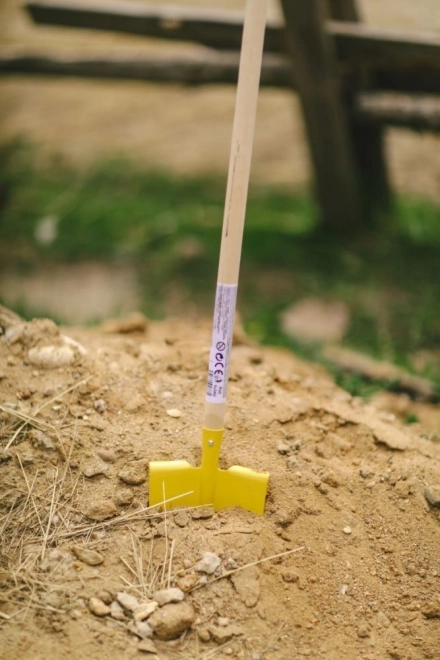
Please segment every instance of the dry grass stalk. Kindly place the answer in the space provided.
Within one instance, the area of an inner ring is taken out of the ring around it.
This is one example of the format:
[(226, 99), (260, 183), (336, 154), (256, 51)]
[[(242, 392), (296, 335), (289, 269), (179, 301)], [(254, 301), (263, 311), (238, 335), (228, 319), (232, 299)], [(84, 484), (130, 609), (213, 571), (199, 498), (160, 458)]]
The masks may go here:
[(150, 541), (150, 550), (147, 563), (144, 561), (141, 541), (132, 534), (132, 548), (133, 566), (124, 557), (120, 557), (121, 561), (128, 570), (130, 574), (135, 581), (131, 581), (121, 576), (120, 576), (124, 583), (134, 591), (142, 598), (152, 598), (155, 591), (171, 586), (172, 578), (172, 565), (174, 554), (174, 539), (171, 543), (168, 551), (168, 545), (166, 545), (163, 561), (159, 562), (154, 561), (153, 555), (154, 551), (154, 537)]
[(244, 570), (261, 564), (266, 562), (285, 557), (294, 553), (296, 553), (304, 549), (305, 546), (301, 546), (296, 548), (263, 558), (254, 562), (250, 562), (240, 567), (225, 572), (218, 576), (203, 584), (197, 584), (190, 589), (191, 592), (210, 585), (222, 579), (227, 578), (239, 572)]
[(37, 419), (37, 416), (48, 406), (58, 400), (60, 400), (65, 396), (90, 380), (91, 376), (89, 376), (76, 383), (57, 395), (49, 399), (38, 407), (32, 416), (28, 415), (22, 411), (18, 411), (4, 406), (0, 406), (0, 410), (4, 413), (17, 417), (23, 421), (19, 425), (10, 438), (5, 447), (5, 452), (9, 449), (18, 437), (28, 426), (32, 426), (36, 428), (42, 427), (42, 430), (50, 429), (58, 436), (58, 429), (54, 426), (44, 420)]

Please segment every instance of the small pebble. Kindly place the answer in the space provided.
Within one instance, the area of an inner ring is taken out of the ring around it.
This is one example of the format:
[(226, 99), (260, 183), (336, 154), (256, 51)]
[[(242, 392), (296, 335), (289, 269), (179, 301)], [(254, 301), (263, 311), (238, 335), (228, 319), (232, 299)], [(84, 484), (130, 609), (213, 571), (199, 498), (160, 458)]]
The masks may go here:
[(219, 556), (210, 552), (206, 552), (202, 558), (195, 567), (198, 572), (204, 573), (208, 575), (212, 575), (221, 564), (221, 560)]
[(182, 412), (178, 409), (169, 409), (166, 411), (169, 416), (173, 418), (178, 418), (182, 416)]
[(111, 500), (107, 499), (100, 500), (94, 501), (84, 510), (85, 515), (90, 519), (99, 522), (104, 521), (117, 515), (118, 511), (115, 505)]
[(124, 610), (120, 604), (116, 601), (113, 601), (110, 606), (110, 615), (113, 619), (121, 621), (126, 621)]
[(92, 613), (97, 616), (102, 617), (108, 615), (110, 612), (110, 607), (106, 605), (103, 601), (96, 597), (92, 597), (89, 601), (89, 608)]
[(122, 488), (117, 490), (115, 498), (116, 498), (116, 503), (120, 506), (128, 506), (133, 502), (134, 496), (133, 492), (127, 488)]
[(180, 589), (184, 592), (188, 592), (197, 584), (198, 578), (195, 573), (189, 573), (185, 575), (177, 580), (177, 584)]
[(352, 531), (350, 526), (347, 526), (343, 528), (343, 533), (347, 535), (349, 535), (353, 532)]
[(119, 604), (126, 610), (133, 612), (139, 607), (139, 603), (138, 599), (131, 595), (127, 593), (123, 592), (119, 592), (116, 594), (116, 598)]
[(182, 590), (178, 588), (171, 588), (158, 591), (153, 594), (153, 598), (157, 603), (160, 607), (168, 603), (174, 603), (182, 601), (184, 598), (184, 594)]
[(199, 639), (203, 642), (209, 642), (211, 638), (210, 631), (205, 628), (201, 628), (197, 630), (197, 632)]
[(165, 641), (177, 638), (194, 623), (195, 617), (195, 613), (193, 608), (189, 603), (183, 602), (177, 603), (169, 603), (158, 609), (151, 616), (148, 621), (157, 638)]
[(103, 461), (107, 463), (115, 463), (117, 460), (117, 456), (115, 452), (109, 449), (101, 448), (97, 450), (97, 454), (99, 458)]
[(146, 619), (156, 610), (158, 606), (158, 602), (153, 600), (147, 603), (143, 603), (138, 606), (133, 612), (133, 617), (135, 621), (142, 621)]
[(146, 621), (137, 621), (134, 628), (135, 634), (143, 639), (148, 639), (152, 637), (153, 635), (153, 631), (149, 625)]
[(91, 478), (98, 475), (105, 474), (109, 470), (108, 465), (101, 461), (97, 460), (92, 460), (84, 466), (83, 473), (86, 478)]
[(277, 447), (277, 452), (282, 455), (286, 455), (290, 450), (291, 449), (290, 445), (286, 444), (287, 443), (280, 442)]
[(98, 399), (94, 404), (94, 409), (101, 414), (105, 412), (107, 408), (105, 401), (102, 399)]
[(424, 494), (426, 499), (432, 507), (440, 508), (440, 487), (435, 486), (425, 489)]
[(104, 561), (103, 555), (96, 551), (80, 546), (73, 546), (72, 550), (76, 557), (81, 561), (91, 566), (101, 565)]
[(196, 507), (192, 512), (192, 518), (196, 520), (199, 519), (208, 519), (213, 517), (214, 511), (211, 507)]

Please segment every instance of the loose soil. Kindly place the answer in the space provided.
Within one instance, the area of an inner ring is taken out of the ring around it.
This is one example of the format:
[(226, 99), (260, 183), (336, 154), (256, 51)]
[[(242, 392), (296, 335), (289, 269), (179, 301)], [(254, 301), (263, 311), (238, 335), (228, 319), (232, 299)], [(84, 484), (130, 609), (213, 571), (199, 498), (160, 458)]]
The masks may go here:
[[(224, 469), (235, 464), (270, 473), (270, 485), (263, 517), (243, 510), (176, 509), (166, 515), (148, 507), (148, 461), (184, 459), (197, 466), (200, 460), (200, 438), (211, 322), (197, 319), (146, 322), (140, 315), (98, 329), (64, 328), (61, 333), (51, 321), (35, 320), (25, 324), (3, 311), (2, 324), (5, 334), (0, 338), (1, 530), (0, 657), (11, 658), (91, 658), (241, 658), (249, 660), (287, 660), (295, 658), (420, 660), (439, 658), (440, 638), (440, 520), (439, 516), (440, 446), (432, 429), (404, 426), (391, 413), (365, 404), (336, 387), (326, 372), (284, 350), (255, 346), (237, 331), (232, 357), (225, 439), (220, 462)], [(127, 608), (117, 620), (104, 609), (118, 592), (149, 599), (157, 588), (180, 585), (185, 593), (184, 602), (194, 607), (194, 621), (179, 638), (169, 641), (140, 641)], [(222, 561), (214, 574), (202, 577), (194, 568), (206, 552), (215, 553)], [(96, 614), (95, 598), (105, 605), (101, 617)], [(431, 424), (440, 428), (438, 408)]]

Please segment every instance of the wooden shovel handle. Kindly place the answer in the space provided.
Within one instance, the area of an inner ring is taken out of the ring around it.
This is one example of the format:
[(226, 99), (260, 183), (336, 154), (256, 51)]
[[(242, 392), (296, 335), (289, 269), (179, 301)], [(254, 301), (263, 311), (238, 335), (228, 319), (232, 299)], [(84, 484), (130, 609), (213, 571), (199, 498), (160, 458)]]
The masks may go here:
[(263, 49), (267, 6), (267, 0), (247, 0), (242, 41), (228, 176), (219, 262), (216, 303), (214, 313), (213, 333), (204, 420), (204, 429), (223, 429), (230, 354), (235, 310), (236, 290), (238, 283), (242, 244), (254, 134)]
[(247, 0), (242, 41), (234, 120), (230, 155), (228, 176), (218, 274), (218, 282), (226, 284), (238, 284), (242, 242), (246, 208), (257, 106), (266, 19), (267, 0)]

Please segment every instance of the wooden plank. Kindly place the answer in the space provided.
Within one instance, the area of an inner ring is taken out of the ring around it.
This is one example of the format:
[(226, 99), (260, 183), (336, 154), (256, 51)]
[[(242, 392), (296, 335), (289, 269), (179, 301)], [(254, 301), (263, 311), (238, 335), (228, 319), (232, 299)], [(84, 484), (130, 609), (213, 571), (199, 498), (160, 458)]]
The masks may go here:
[[(243, 14), (239, 12), (206, 10), (165, 5), (149, 5), (133, 2), (103, 2), (99, 3), (63, 0), (33, 0), (25, 5), (36, 23), (119, 32), (155, 38), (194, 42), (220, 50), (240, 50)], [(357, 64), (380, 64), (385, 61), (407, 67), (422, 66), (440, 70), (440, 35), (436, 32), (420, 32), (410, 33), (393, 30), (377, 29), (366, 25), (344, 22), (355, 19), (346, 17), (356, 16), (357, 12), (347, 12), (348, 0), (331, 0), (336, 9), (333, 17), (345, 19), (326, 22), (326, 29), (333, 38), (339, 59)], [(266, 27), (265, 52), (285, 53), (285, 29), (283, 25), (272, 21)]]
[[(39, 0), (29, 2), (25, 5), (35, 22), (66, 27), (110, 31), (176, 41), (193, 42), (220, 50), (240, 50), (243, 27), (243, 12), (195, 8), (173, 5), (149, 5), (133, 2), (104, 2), (100, 3), (62, 0)], [(265, 36), (265, 44), (267, 52), (280, 52), (278, 45), (280, 33), (280, 25), (268, 25)]]
[(340, 98), (335, 56), (331, 40), (323, 31), (324, 17), (324, 4), (320, 1), (312, 0), (282, 0), (288, 38), (288, 47), (292, 57), (295, 78), (300, 96), (308, 135), (312, 160), (314, 168), (316, 192), (325, 224), (333, 229), (346, 232), (358, 230), (365, 220), (363, 213), (354, 157), (351, 146), (347, 120)]
[[(238, 73), (238, 56), (226, 56), (222, 54), (198, 60), (192, 58), (138, 58), (134, 59), (114, 58), (108, 59), (72, 58), (61, 58), (48, 55), (24, 55), (0, 56), (0, 75), (28, 75), (74, 77), (98, 79), (131, 80), (164, 84), (177, 84), (191, 86), (214, 84), (236, 84)], [(372, 92), (365, 92), (358, 96), (351, 111), (358, 122), (366, 123), (371, 122), (382, 125), (413, 128), (414, 130), (440, 132), (440, 104), (431, 99), (409, 97), (399, 98)], [(295, 89), (290, 63), (279, 58), (264, 57), (261, 84), (267, 87), (286, 88)]]
[[(363, 208), (371, 225), (377, 224), (382, 217), (390, 214), (392, 205), (392, 198), (388, 175), (385, 151), (385, 135), (383, 123), (359, 121), (359, 116), (353, 112), (349, 112), (348, 125), (357, 171), (357, 175), (361, 191)], [(356, 0), (329, 0), (328, 6), (331, 18), (344, 22), (350, 22), (349, 29), (359, 28), (361, 19)], [(350, 111), (354, 108), (359, 90), (369, 86), (370, 80), (370, 74), (365, 64), (351, 64), (351, 78), (353, 85), (345, 94), (344, 100)]]
[(407, 128), (420, 132), (440, 132), (440, 99), (408, 96), (390, 96), (389, 94), (363, 93), (358, 95), (353, 106), (352, 111), (358, 124), (362, 127), (374, 125), (379, 126), (389, 126)]
[[(192, 57), (185, 56), (173, 57), (111, 58), (62, 58), (49, 55), (0, 55), (0, 75), (32, 75), (132, 80), (169, 84), (173, 83), (192, 86), (212, 84), (237, 84), (239, 55), (228, 53), (216, 53), (208, 56)], [(264, 55), (261, 74), (261, 86), (294, 89), (294, 82), (290, 64), (285, 58), (272, 55)]]

